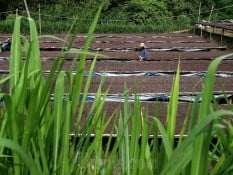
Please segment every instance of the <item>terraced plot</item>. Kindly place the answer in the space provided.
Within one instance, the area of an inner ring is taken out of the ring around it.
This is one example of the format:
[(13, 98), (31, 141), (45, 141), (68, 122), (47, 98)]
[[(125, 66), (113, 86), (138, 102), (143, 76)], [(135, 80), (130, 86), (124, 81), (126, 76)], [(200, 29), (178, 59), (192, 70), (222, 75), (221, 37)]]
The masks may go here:
[[(169, 100), (172, 83), (179, 60), (181, 68), (180, 90), (177, 127), (177, 134), (178, 134), (189, 107), (192, 103), (196, 95), (201, 92), (204, 80), (208, 66), (212, 60), (219, 56), (228, 54), (232, 52), (225, 46), (212, 41), (205, 40), (204, 38), (187, 33), (171, 34), (98, 34), (94, 35), (92, 43), (89, 48), (90, 52), (99, 53), (93, 76), (86, 107), (83, 115), (85, 116), (90, 109), (93, 99), (102, 79), (105, 79), (103, 90), (110, 88), (106, 101), (105, 108), (107, 116), (110, 116), (116, 108), (123, 108), (124, 95), (125, 86), (128, 88), (130, 101), (133, 106), (134, 100), (134, 94), (138, 94), (144, 111), (147, 107), (149, 115), (153, 116), (155, 109), (155, 101), (158, 101), (159, 109), (159, 117), (164, 123), (167, 113), (167, 105)], [(229, 59), (223, 61), (219, 67), (216, 76), (216, 81), (214, 89), (215, 98), (220, 102), (219, 108), (227, 108), (233, 97), (233, 73), (232, 69), (233, 65), (233, 60), (231, 56)], [(62, 55), (62, 50), (66, 50), (68, 45), (54, 39), (43, 36), (40, 40), (41, 58), (43, 70), (47, 73), (57, 56)], [(9, 58), (10, 52), (5, 52), (0, 55), (0, 70), (1, 75), (8, 73)], [(149, 59), (145, 62), (139, 62), (137, 48), (141, 42), (144, 42), (147, 48)], [(72, 46), (72, 50), (82, 49), (86, 38), (86, 35), (80, 35), (75, 38), (75, 42)], [(74, 59), (79, 60), (79, 56), (70, 53), (64, 66), (64, 70), (69, 70)], [(94, 55), (89, 55), (87, 60), (86, 71), (87, 73), (93, 59)], [(1, 35), (0, 40), (3, 41), (11, 35)], [(59, 37), (65, 38), (65, 35), (56, 35)]]

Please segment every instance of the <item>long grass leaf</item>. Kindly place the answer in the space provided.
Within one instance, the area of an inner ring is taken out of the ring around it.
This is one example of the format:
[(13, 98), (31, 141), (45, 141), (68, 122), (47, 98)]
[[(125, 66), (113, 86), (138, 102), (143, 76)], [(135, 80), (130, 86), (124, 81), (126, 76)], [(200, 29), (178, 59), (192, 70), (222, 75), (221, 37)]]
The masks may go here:
[[(76, 72), (77, 72), (77, 74), (74, 81), (75, 81), (74, 86), (73, 84), (74, 88), (72, 90), (72, 94), (71, 96), (73, 101), (72, 104), (73, 115), (76, 112), (80, 97), (80, 94), (82, 86), (83, 76), (86, 60), (86, 54), (82, 54), (81, 57), (79, 65)], [(88, 48), (91, 43), (93, 34), (99, 18), (102, 7), (101, 5), (97, 12), (95, 17), (90, 27), (88, 34), (88, 35), (83, 49), (85, 53), (86, 52), (88, 51)]]
[[(163, 152), (159, 152), (159, 146), (158, 131), (158, 127), (156, 123), (156, 120), (153, 120), (152, 124), (153, 128), (152, 132), (153, 134), (153, 138), (151, 155), (152, 155), (151, 157), (153, 161), (153, 171), (155, 174), (159, 172), (159, 169), (163, 168), (159, 166), (159, 162), (163, 162), (161, 161), (159, 161), (159, 153), (163, 154), (161, 153)], [(154, 107), (155, 111), (154, 112), (154, 118), (158, 118), (159, 114), (159, 105), (158, 101), (156, 101)]]
[(38, 37), (38, 34), (35, 21), (31, 18), (28, 18), (30, 30), (30, 42), (32, 51), (31, 51), (30, 66), (30, 70), (36, 70), (40, 71), (41, 70), (40, 53), (40, 49)]
[[(45, 174), (49, 174), (49, 163), (47, 157), (49, 155), (46, 155), (46, 151), (45, 150), (46, 144), (47, 144), (49, 143), (44, 140), (46, 139), (43, 139), (40, 132), (38, 132), (38, 144), (39, 148), (40, 156), (43, 172)], [(36, 151), (38, 151), (37, 149)]]
[[(124, 156), (125, 165), (124, 165), (125, 170), (124, 168), (125, 171), (124, 172), (129, 175), (131, 174), (130, 158), (129, 143), (129, 126), (130, 112), (130, 108), (128, 100), (128, 93), (125, 94), (124, 109), (123, 123), (124, 131), (123, 129), (124, 137), (124, 144), (122, 148), (125, 155)], [(126, 90), (125, 92), (127, 92)]]
[[(102, 101), (101, 87), (100, 85), (97, 92), (93, 103), (89, 112), (88, 113), (87, 118), (84, 122), (83, 127), (80, 127), (75, 137), (79, 139), (79, 141), (77, 145), (72, 145), (72, 148), (75, 152), (73, 158), (71, 162), (71, 172), (73, 172), (75, 168), (76, 162), (80, 161), (78, 158), (82, 157), (82, 165), (78, 167), (78, 172), (82, 171), (83, 166), (86, 166), (87, 161), (89, 161), (90, 157), (87, 156), (87, 154), (85, 154), (90, 144), (90, 138), (93, 131), (96, 127), (96, 123), (98, 122), (100, 115), (104, 102), (105, 96), (106, 96), (105, 94)], [(83, 161), (83, 160), (85, 156), (85, 161)], [(91, 152), (90, 149), (89, 152)]]
[(163, 145), (165, 149), (166, 157), (169, 159), (172, 153), (172, 147), (169, 140), (168, 134), (167, 134), (165, 129), (159, 119), (155, 118), (153, 119), (155, 120), (159, 130), (162, 136), (162, 139)]
[(55, 91), (54, 109), (54, 143), (53, 147), (54, 157), (54, 161), (53, 170), (54, 174), (56, 174), (58, 166), (59, 146), (59, 142), (61, 135), (60, 130), (61, 132), (61, 123), (63, 112), (62, 114), (63, 108), (63, 102), (64, 84), (64, 72), (60, 72), (57, 79)]
[(10, 75), (12, 75), (10, 79), (10, 93), (13, 93), (14, 90), (17, 85), (19, 78), (20, 74), (19, 74), (21, 69), (22, 55), (21, 50), (22, 52), (21, 41), (20, 35), (21, 21), (21, 17), (17, 15), (14, 24), (14, 29), (12, 37), (11, 51), (10, 60)]
[(149, 149), (149, 135), (148, 120), (147, 113), (144, 114), (142, 111), (141, 121), (142, 123), (142, 131), (140, 147), (140, 158), (139, 156), (140, 164), (141, 168), (139, 168), (139, 174), (141, 174), (145, 173), (149, 175), (150, 174), (152, 174), (152, 166), (151, 157)]
[(125, 159), (126, 155), (125, 146), (125, 141), (124, 136), (125, 138), (124, 131), (124, 125), (123, 121), (122, 114), (120, 113), (118, 121), (118, 127), (119, 131), (118, 136), (119, 134), (120, 139), (123, 139), (120, 141), (119, 150), (119, 154), (121, 166), (121, 173), (123, 174), (127, 174), (126, 167), (126, 157)]
[(61, 157), (63, 164), (62, 162), (61, 174), (63, 175), (70, 174), (69, 150), (69, 145), (70, 141), (69, 136), (71, 129), (71, 103), (67, 98), (66, 100), (66, 107), (64, 123), (62, 138), (63, 145), (62, 143), (61, 147), (61, 151), (62, 151)]
[[(38, 71), (38, 73), (41, 73), (42, 68), (41, 70), (40, 55), (40, 48), (38, 39), (38, 35), (35, 22), (32, 18), (28, 18), (30, 30), (30, 54), (26, 56), (28, 57), (27, 58), (25, 58), (29, 60), (29, 64), (28, 68), (29, 72), (30, 73), (34, 71)], [(32, 76), (31, 80), (30, 78), (30, 83), (32, 87), (35, 85), (35, 81), (36, 81), (34, 76)], [(39, 90), (38, 94), (40, 97), (40, 93), (41, 93)]]
[(4, 138), (0, 138), (0, 145), (1, 147), (5, 147), (9, 148), (15, 152), (20, 156), (22, 160), (30, 171), (32, 175), (40, 175), (40, 171), (39, 171), (34, 163), (34, 162), (31, 157), (29, 157), (23, 149), (14, 141)]
[(202, 94), (198, 94), (195, 98), (194, 102), (192, 106), (192, 110), (190, 119), (189, 124), (188, 133), (191, 131), (197, 122), (197, 118), (199, 109), (200, 104), (199, 106), (199, 101), (201, 98)]
[[(20, 135), (19, 120), (18, 116), (17, 115), (17, 111), (16, 106), (14, 101), (11, 97), (10, 95), (5, 95), (4, 98), (6, 108), (7, 118), (8, 119), (7, 123), (9, 127), (8, 126), (8, 131), (9, 133), (5, 135), (7, 136), (11, 139), (16, 142), (18, 142), (18, 136)], [(18, 155), (14, 153), (13, 154), (13, 160), (14, 164), (18, 164), (20, 163), (20, 159)], [(20, 168), (18, 166), (14, 166), (14, 172), (16, 175), (20, 175)]]
[(170, 142), (170, 143), (173, 148), (174, 144), (174, 138), (176, 126), (176, 120), (178, 104), (179, 87), (180, 71), (180, 63), (178, 63), (178, 65), (176, 75), (173, 84), (171, 94), (171, 98), (168, 104), (167, 116), (166, 123), (166, 128)]
[[(222, 60), (229, 56), (230, 55), (225, 55), (227, 56), (222, 56), (217, 58), (213, 61), (211, 63), (208, 68), (207, 76), (206, 77), (202, 96), (202, 100), (199, 113), (198, 119), (199, 123), (210, 113), (210, 105), (213, 95), (213, 90), (215, 78), (215, 73), (218, 66)], [(208, 170), (208, 152), (210, 139), (208, 135), (211, 133), (211, 125), (209, 128), (209, 132), (206, 137), (203, 133), (195, 140), (194, 149), (195, 154), (193, 158), (191, 171), (193, 175), (198, 175), (202, 173), (206, 174)], [(229, 54), (232, 55), (233, 55), (233, 54)]]
[(139, 160), (140, 147), (139, 146), (139, 141), (141, 133), (141, 122), (140, 107), (140, 103), (138, 97), (135, 96), (134, 110), (134, 114), (132, 118), (131, 117), (132, 125), (131, 133), (130, 146), (130, 157), (132, 168), (132, 175), (137, 174), (138, 170)]
[[(93, 130), (95, 130), (94, 140), (93, 140), (91, 144), (90, 144), (88, 139), (86, 139), (86, 144), (85, 142), (82, 150), (86, 152), (84, 153), (82, 159), (81, 168), (86, 166), (89, 161), (91, 158), (91, 156), (95, 150), (97, 160), (95, 161), (99, 161), (99, 154), (102, 154), (102, 137), (103, 133), (107, 126), (107, 125), (102, 123), (102, 114), (101, 116), (103, 106), (105, 102), (106, 101), (102, 100), (99, 96), (99, 98), (96, 98), (97, 103), (94, 104), (97, 104), (96, 109), (94, 116), (87, 116), (92, 120), (86, 124), (88, 124), (86, 128), (87, 128), (87, 134), (84, 134), (83, 137), (90, 137), (91, 133), (92, 135)], [(97, 166), (96, 168), (98, 169)]]
[(80, 122), (83, 111), (84, 106), (86, 102), (86, 99), (87, 95), (90, 85), (92, 77), (92, 73), (93, 73), (96, 61), (96, 58), (95, 58), (92, 63), (89, 71), (85, 86), (84, 87), (84, 92), (83, 92), (81, 104), (79, 109), (78, 114), (77, 123), (79, 123)]
[[(185, 154), (190, 145), (191, 145), (192, 147), (193, 143), (197, 137), (198, 136), (203, 133), (205, 134), (206, 132), (206, 126), (207, 126), (213, 121), (218, 118), (225, 116), (231, 117), (233, 115), (233, 111), (223, 110), (219, 110), (217, 111), (212, 113), (207, 116), (197, 125), (191, 130), (188, 136), (188, 137), (185, 138), (182, 143), (180, 143), (179, 147), (175, 148), (175, 149), (172, 153), (168, 163), (166, 165), (161, 173), (161, 175), (169, 174), (173, 174), (173, 166), (176, 166), (177, 161), (181, 161), (180, 160), (178, 160), (183, 158), (182, 155)], [(191, 161), (195, 155), (196, 154), (194, 150), (193, 151), (194, 154), (186, 161), (190, 160)], [(190, 173), (191, 175), (192, 171), (192, 169)], [(181, 168), (180, 171), (183, 171)]]
[(5, 77), (0, 79), (0, 84), (4, 84), (5, 83), (10, 79), (12, 75), (8, 76)]

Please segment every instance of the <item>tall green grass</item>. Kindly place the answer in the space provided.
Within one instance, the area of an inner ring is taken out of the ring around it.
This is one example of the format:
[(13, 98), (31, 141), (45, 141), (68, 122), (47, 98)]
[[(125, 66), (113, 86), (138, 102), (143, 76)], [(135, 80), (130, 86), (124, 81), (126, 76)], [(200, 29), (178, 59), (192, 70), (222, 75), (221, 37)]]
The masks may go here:
[[(9, 91), (2, 89), (0, 95), (3, 100), (0, 107), (0, 174), (24, 175), (29, 174), (65, 174), (125, 174), (129, 175), (144, 174), (162, 174), (166, 175), (181, 174), (232, 174), (233, 170), (233, 129), (231, 125), (233, 112), (229, 103), (229, 110), (219, 110), (213, 102), (213, 89), (216, 70), (221, 61), (230, 55), (217, 58), (210, 64), (202, 93), (198, 96), (193, 104), (191, 112), (187, 114), (187, 124), (184, 124), (179, 141), (173, 139), (177, 129), (176, 127), (179, 87), (179, 63), (171, 92), (171, 99), (168, 104), (167, 119), (165, 125), (158, 119), (159, 104), (155, 102), (155, 115), (149, 116), (147, 108), (143, 109), (136, 95), (133, 107), (128, 100), (127, 87), (125, 91), (125, 100), (123, 110), (118, 109), (110, 116), (106, 116), (104, 109), (104, 99), (108, 92), (102, 92), (101, 85), (96, 93), (96, 97), (85, 119), (83, 114), (89, 87), (91, 83), (91, 76), (97, 59), (94, 59), (87, 80), (83, 81), (83, 76), (88, 49), (100, 14), (100, 8), (90, 27), (84, 49), (76, 53), (80, 61), (76, 69), (77, 75), (72, 74), (73, 67), (66, 73), (62, 68), (69, 50), (61, 54), (54, 63), (48, 76), (44, 77), (41, 69), (38, 36), (35, 21), (30, 18), (26, 18), (29, 24), (30, 39), (21, 36), (21, 23), (24, 17), (17, 16), (14, 25), (10, 62), (10, 75), (0, 81), (3, 87), (9, 87)], [(109, 132), (108, 140), (103, 147), (103, 135), (110, 124), (114, 126)], [(22, 60), (22, 54), (26, 54), (26, 61)], [(182, 133), (189, 133), (185, 138)], [(158, 134), (162, 137), (161, 142)], [(50, 99), (54, 96), (53, 102)], [(201, 104), (198, 99), (202, 99)]]

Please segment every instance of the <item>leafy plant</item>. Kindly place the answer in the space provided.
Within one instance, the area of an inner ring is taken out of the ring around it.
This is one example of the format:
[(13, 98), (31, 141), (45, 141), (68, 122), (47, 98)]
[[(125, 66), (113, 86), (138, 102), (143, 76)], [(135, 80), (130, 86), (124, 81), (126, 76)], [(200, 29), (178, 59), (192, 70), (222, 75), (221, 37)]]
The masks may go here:
[[(100, 13), (100, 8), (89, 31), (87, 40), (83, 50), (77, 52), (77, 56), (81, 54), (80, 63), (77, 69), (76, 77), (71, 77), (71, 85), (68, 93), (65, 92), (66, 73), (61, 69), (69, 50), (58, 58), (51, 69), (47, 78), (44, 77), (40, 63), (40, 57), (38, 37), (35, 21), (29, 17), (28, 18), (30, 32), (30, 41), (25, 37), (21, 37), (21, 21), (23, 17), (17, 15), (14, 25), (14, 30), (12, 40), (10, 66), (9, 87), (9, 93), (3, 92), (1, 93), (4, 103), (1, 107), (1, 118), (0, 143), (1, 147), (0, 151), (1, 159), (1, 164), (0, 168), (2, 173), (7, 174), (11, 173), (16, 175), (23, 174), (59, 174), (73, 173), (79, 170), (76, 165), (79, 160), (79, 153), (82, 152), (82, 143), (77, 148), (75, 144), (70, 148), (70, 134), (72, 131), (73, 123), (81, 95), (85, 99), (90, 82), (95, 63), (94, 59), (88, 80), (86, 84), (84, 93), (81, 92), (85, 62), (88, 47), (91, 41), (92, 35)], [(95, 122), (91, 123), (93, 126), (88, 129), (93, 128), (97, 121), (101, 122), (100, 107), (96, 112), (92, 111), (91, 117), (95, 116)], [(78, 110), (78, 116), (81, 116), (83, 107), (85, 100), (82, 100), (80, 110)], [(90, 141), (84, 135), (82, 139), (86, 145)], [(83, 128), (77, 128), (77, 133), (84, 132)], [(22, 59), (23, 52), (25, 52), (26, 58), (25, 63)], [(81, 126), (80, 117), (77, 122), (77, 126)], [(55, 91), (53, 104), (50, 102)], [(0, 83), (8, 83), (6, 79)], [(100, 104), (96, 102), (95, 105), (99, 106)], [(72, 75), (72, 71), (67, 73)], [(100, 96), (97, 100), (99, 102)]]
[[(89, 46), (101, 11), (100, 7), (89, 29), (88, 36), (83, 50), (71, 51), (72, 40), (67, 51), (61, 53), (53, 65), (48, 76), (44, 77), (41, 67), (37, 30), (35, 21), (28, 17), (30, 39), (21, 36), (21, 22), (26, 19), (18, 15), (15, 19), (10, 58), (10, 75), (0, 81), (3, 87), (9, 87), (8, 91), (2, 89), (0, 95), (2, 99), (0, 110), (0, 170), (1, 174), (23, 175), (28, 174), (97, 174), (170, 174), (232, 174), (233, 170), (232, 164), (233, 150), (232, 106), (229, 104), (229, 110), (219, 110), (213, 100), (213, 89), (216, 69), (222, 60), (233, 55), (228, 55), (217, 58), (210, 64), (202, 93), (197, 96), (192, 108), (191, 113), (187, 113), (187, 121), (185, 120), (178, 142), (174, 138), (176, 127), (179, 87), (179, 63), (171, 92), (171, 99), (168, 105), (166, 126), (162, 124), (158, 117), (159, 105), (155, 103), (155, 116), (149, 116), (147, 109), (142, 107), (136, 94), (133, 107), (128, 100), (127, 88), (125, 88), (125, 98), (123, 110), (118, 109), (110, 116), (106, 116), (104, 109), (105, 98), (108, 92), (102, 92), (100, 85), (86, 118), (83, 118), (83, 114), (89, 87), (96, 60), (94, 59), (89, 71), (88, 78), (84, 81), (83, 75)], [(63, 65), (66, 60), (67, 55), (72, 52), (79, 58), (78, 67), (72, 67), (70, 71), (66, 72), (62, 70)], [(114, 125), (110, 132), (105, 147), (103, 147), (103, 135), (110, 123)], [(75, 20), (70, 29), (69, 33), (75, 28)], [(76, 75), (72, 74), (72, 69), (76, 69)], [(21, 60), (24, 53), (27, 60)], [(184, 131), (189, 136), (183, 136)], [(162, 136), (161, 140), (158, 134)]]

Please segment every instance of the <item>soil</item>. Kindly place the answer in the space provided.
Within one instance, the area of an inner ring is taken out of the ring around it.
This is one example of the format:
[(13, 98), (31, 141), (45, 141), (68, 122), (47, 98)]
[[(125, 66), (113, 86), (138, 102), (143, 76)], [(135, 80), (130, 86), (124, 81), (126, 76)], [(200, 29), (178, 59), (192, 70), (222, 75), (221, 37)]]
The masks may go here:
[[(103, 91), (105, 91), (110, 85), (109, 94), (123, 94), (126, 86), (130, 95), (137, 93), (144, 94), (164, 94), (169, 95), (171, 90), (173, 78), (180, 60), (181, 79), (180, 80), (180, 94), (196, 94), (202, 91), (204, 80), (205, 82), (205, 74), (211, 61), (220, 56), (232, 53), (226, 46), (220, 44), (189, 33), (170, 33), (168, 34), (95, 34), (93, 38), (92, 43), (89, 48), (91, 54), (87, 56), (86, 67), (87, 72), (94, 57), (94, 54), (98, 53), (95, 69), (95, 73), (112, 73), (111, 76), (106, 76)], [(48, 71), (58, 55), (63, 55), (61, 49), (66, 49), (68, 45), (47, 37), (40, 38), (41, 60), (43, 70)], [(216, 71), (228, 76), (216, 77), (216, 81), (214, 89), (214, 93), (221, 93), (223, 89), (228, 93), (233, 94), (232, 86), (233, 80), (232, 71), (233, 63), (233, 59), (227, 59), (222, 62)], [(178, 109), (176, 135), (180, 131), (189, 106), (191, 102), (180, 102)], [(113, 102), (114, 101), (106, 102), (105, 107), (107, 117), (111, 116), (116, 108), (121, 108), (123, 111), (123, 104), (120, 100)], [(9, 52), (0, 53), (0, 69), (2, 74), (9, 69)], [(137, 49), (141, 42), (145, 43), (148, 53), (148, 60), (144, 62), (139, 62)], [(159, 109), (159, 117), (164, 124), (167, 116), (167, 101), (158, 101)], [(72, 46), (73, 52), (84, 47), (86, 36), (82, 34), (76, 37)], [(155, 106), (155, 101), (141, 101), (141, 108), (147, 109), (150, 116), (154, 116)], [(89, 93), (96, 93), (103, 76), (93, 76)], [(74, 58), (80, 59), (80, 55), (76, 55), (73, 53), (69, 53), (63, 69), (69, 70)], [(83, 116), (86, 116), (91, 107), (92, 101), (86, 104)], [(0, 35), (0, 41), (3, 41), (12, 35)], [(218, 108), (226, 108), (227, 104), (221, 104)], [(65, 35), (55, 35), (58, 37), (65, 38)], [(111, 128), (110, 125), (106, 132), (110, 132)], [(139, 76), (136, 73), (146, 73)], [(71, 40), (70, 36), (67, 40)]]

